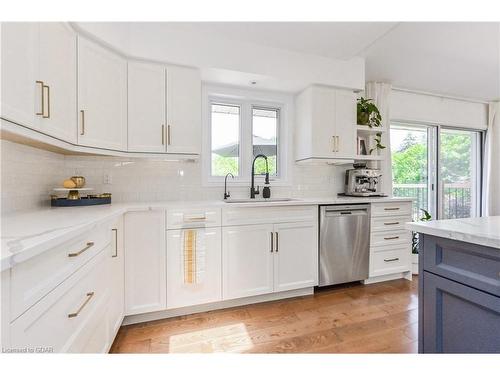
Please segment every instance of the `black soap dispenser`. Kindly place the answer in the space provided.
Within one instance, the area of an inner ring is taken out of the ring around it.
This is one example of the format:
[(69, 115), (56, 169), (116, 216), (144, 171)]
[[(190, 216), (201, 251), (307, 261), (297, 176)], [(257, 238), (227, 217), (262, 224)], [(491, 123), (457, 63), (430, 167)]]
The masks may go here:
[(266, 173), (265, 178), (265, 182), (264, 187), (262, 193), (262, 197), (265, 199), (267, 199), (271, 197), (270, 183), (269, 180), (269, 173)]

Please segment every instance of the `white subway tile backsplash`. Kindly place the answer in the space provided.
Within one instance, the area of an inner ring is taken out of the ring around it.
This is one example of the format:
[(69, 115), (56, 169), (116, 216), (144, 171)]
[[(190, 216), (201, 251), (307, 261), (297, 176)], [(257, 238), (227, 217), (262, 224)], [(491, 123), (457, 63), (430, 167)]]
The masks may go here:
[[(88, 187), (93, 187), (97, 193), (104, 192), (112, 193), (114, 202), (139, 201), (202, 200), (222, 199), (223, 187), (210, 187), (202, 186), (201, 163), (91, 156), (66, 156), (2, 140), (0, 144), (1, 150), (1, 214), (17, 211), (46, 207), (50, 205), (49, 197), (54, 187), (61, 186), (63, 180), (73, 175), (82, 175), (86, 177)], [(328, 197), (342, 191), (344, 167), (324, 165), (314, 166), (294, 165), (290, 171), (290, 186), (272, 186), (272, 194), (276, 196), (302, 198), (307, 197)], [(249, 187), (230, 186), (232, 197), (247, 197)], [(104, 174), (111, 176), (112, 184), (104, 184)]]

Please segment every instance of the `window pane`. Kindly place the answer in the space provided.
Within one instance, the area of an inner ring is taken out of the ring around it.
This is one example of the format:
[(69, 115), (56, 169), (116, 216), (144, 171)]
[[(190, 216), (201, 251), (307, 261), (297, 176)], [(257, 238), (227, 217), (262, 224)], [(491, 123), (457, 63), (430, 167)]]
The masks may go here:
[(215, 104), (211, 104), (211, 172), (212, 176), (224, 176), (228, 173), (232, 173), (236, 177), (239, 173), (239, 166), (240, 148), (239, 141), (240, 137), (239, 133), (240, 127), (240, 107), (235, 105)]
[(413, 206), (413, 217), (415, 221), (422, 216), (421, 208), (429, 211), (429, 205), (428, 198), (429, 194), (428, 161), (428, 138), (427, 127), (391, 125), (390, 133), (391, 139), (392, 170), (393, 174), (393, 195), (397, 197), (412, 197), (416, 200)]
[[(254, 108), (252, 110), (252, 137), (253, 141), (252, 145), (254, 158), (257, 154), (262, 154), (268, 157), (269, 174), (272, 176), (278, 176), (277, 163), (278, 149), (277, 136), (279, 124), (279, 109)], [(266, 164), (264, 158), (259, 158), (255, 164), (255, 174), (264, 174), (266, 171)]]
[(440, 135), (440, 155), (439, 159), (441, 182), (441, 219), (462, 218), (477, 216), (476, 197), (476, 177), (477, 169), (475, 163), (477, 153), (475, 148), (477, 132), (471, 131), (444, 129), (442, 127)]

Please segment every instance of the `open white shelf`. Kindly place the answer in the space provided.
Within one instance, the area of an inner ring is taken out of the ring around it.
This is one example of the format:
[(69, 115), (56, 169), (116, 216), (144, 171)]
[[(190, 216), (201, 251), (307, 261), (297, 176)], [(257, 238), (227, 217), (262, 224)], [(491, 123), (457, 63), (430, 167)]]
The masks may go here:
[(384, 160), (384, 157), (380, 155), (356, 155), (354, 159), (356, 160), (371, 161), (377, 161)]
[(356, 128), (358, 132), (368, 134), (383, 133), (387, 132), (385, 128), (377, 127), (373, 127), (371, 128), (365, 125), (356, 125)]

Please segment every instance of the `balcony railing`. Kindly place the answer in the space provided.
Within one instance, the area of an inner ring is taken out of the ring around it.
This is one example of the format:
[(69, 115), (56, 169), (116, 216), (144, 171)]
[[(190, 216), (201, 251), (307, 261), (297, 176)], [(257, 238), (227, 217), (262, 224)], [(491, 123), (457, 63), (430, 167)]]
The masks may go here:
[[(449, 219), (456, 218), (462, 218), (471, 217), (472, 202), (471, 199), (471, 187), (470, 183), (453, 183), (449, 184), (444, 184), (444, 188), (442, 201), (443, 207), (443, 218)], [(421, 208), (428, 209), (428, 189), (426, 184), (393, 184), (393, 194), (397, 197), (411, 197), (415, 199), (415, 203), (413, 206), (413, 216), (414, 220), (419, 220), (417, 219), (423, 215), (419, 210)]]

